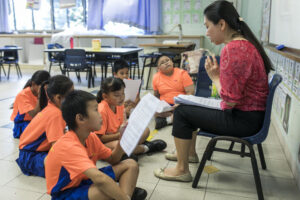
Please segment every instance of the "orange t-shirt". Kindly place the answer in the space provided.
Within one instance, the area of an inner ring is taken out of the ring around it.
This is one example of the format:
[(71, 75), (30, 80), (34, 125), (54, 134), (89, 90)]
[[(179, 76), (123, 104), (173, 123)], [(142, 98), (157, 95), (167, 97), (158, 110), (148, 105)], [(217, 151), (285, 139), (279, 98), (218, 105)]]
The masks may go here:
[(51, 143), (57, 141), (60, 137), (64, 135), (64, 131), (66, 124), (63, 118), (61, 110), (49, 101), (47, 106), (43, 110), (37, 114), (25, 129), (20, 138), (19, 149), (34, 151), (49, 151), (50, 147), (51, 147)]
[(13, 122), (18, 113), (21, 115), (25, 114), (24, 121), (28, 121), (32, 120), (32, 117), (27, 113), (30, 111), (34, 109), (37, 103), (37, 98), (32, 92), (30, 87), (28, 87), (19, 92), (15, 99), (13, 107), (13, 111), (10, 119), (12, 120)]
[(90, 134), (86, 140), (86, 146), (83, 146), (75, 132), (69, 131), (56, 142), (52, 147), (47, 156), (45, 166), (45, 173), (47, 188), (47, 193), (52, 195), (55, 193), (65, 190), (65, 189), (78, 186), (82, 180), (88, 179), (89, 178), (82, 173), (91, 168), (96, 168), (96, 161), (100, 159), (106, 159), (111, 156), (111, 150), (104, 145), (94, 133), (90, 133)]
[(164, 100), (168, 103), (170, 104), (174, 104), (174, 97), (175, 97), (181, 94), (185, 94), (185, 90), (184, 88), (188, 86), (193, 85), (193, 82), (191, 78), (188, 73), (184, 70), (178, 68), (174, 68), (174, 72), (171, 76), (167, 76), (162, 73), (163, 72), (158, 72), (154, 75), (153, 82), (153, 90), (157, 91), (160, 95), (160, 100)]
[(103, 122), (102, 120), (102, 125), (100, 130), (94, 132), (97, 134), (103, 135), (107, 133), (116, 133), (123, 122), (124, 120), (124, 105), (120, 106), (116, 106), (116, 113), (113, 112), (109, 106), (107, 102), (108, 101), (102, 100), (98, 105), (98, 111), (101, 115)]

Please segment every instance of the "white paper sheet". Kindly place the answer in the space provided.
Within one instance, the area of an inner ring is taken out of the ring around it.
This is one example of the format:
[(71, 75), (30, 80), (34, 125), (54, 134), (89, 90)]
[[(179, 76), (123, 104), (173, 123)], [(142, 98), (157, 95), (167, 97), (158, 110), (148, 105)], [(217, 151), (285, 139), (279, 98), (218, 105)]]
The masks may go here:
[(125, 88), (125, 101), (130, 100), (134, 102), (136, 98), (138, 93), (139, 93), (139, 89), (141, 84), (141, 80), (131, 80), (126, 79), (122, 80), (124, 81), (126, 87)]
[(173, 107), (169, 105), (166, 101), (162, 100), (159, 102), (159, 105), (156, 111), (158, 113), (167, 112), (173, 110)]
[(221, 109), (220, 105), (221, 101), (220, 99), (216, 99), (201, 97), (196, 96), (192, 95), (177, 95), (179, 96), (175, 97), (174, 96), (175, 104), (181, 104), (192, 105), (206, 107), (208, 108), (221, 110)]
[(131, 114), (128, 120), (128, 124), (125, 130), (121, 139), (120, 144), (124, 151), (129, 157), (133, 151), (138, 143), (144, 131), (148, 125), (156, 110), (159, 104), (160, 100), (153, 96), (153, 95), (149, 93), (143, 97)]

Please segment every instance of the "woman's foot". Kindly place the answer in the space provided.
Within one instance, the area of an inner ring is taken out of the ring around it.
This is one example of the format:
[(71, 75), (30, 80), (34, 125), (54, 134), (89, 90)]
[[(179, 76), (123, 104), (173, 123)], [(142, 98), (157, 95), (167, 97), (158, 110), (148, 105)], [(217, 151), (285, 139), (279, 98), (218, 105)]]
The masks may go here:
[(168, 168), (162, 169), (162, 168), (154, 171), (154, 175), (159, 178), (164, 180), (175, 181), (186, 182), (190, 182), (192, 181), (192, 177), (190, 172), (189, 171), (185, 172), (181, 172), (179, 171), (175, 168)]
[[(177, 154), (174, 150), (174, 152), (168, 153), (165, 154), (165, 158), (168, 160), (175, 161), (177, 161)], [(189, 160), (188, 158), (189, 163), (198, 163), (199, 161), (198, 155), (196, 154), (192, 155), (189, 155)]]

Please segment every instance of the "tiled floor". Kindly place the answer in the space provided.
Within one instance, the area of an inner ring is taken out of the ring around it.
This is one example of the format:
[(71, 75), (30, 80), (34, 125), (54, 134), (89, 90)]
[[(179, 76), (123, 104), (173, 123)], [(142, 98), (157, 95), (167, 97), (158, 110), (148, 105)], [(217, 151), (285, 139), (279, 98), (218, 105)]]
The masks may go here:
[[(154, 200), (195, 200), (244, 200), (257, 199), (256, 191), (249, 158), (242, 159), (238, 156), (220, 153), (214, 153), (211, 161), (207, 163), (217, 167), (220, 171), (213, 174), (209, 174), (203, 173), (198, 188), (193, 190), (190, 183), (169, 182), (157, 179), (153, 174), (154, 169), (166, 166), (173, 166), (177, 163), (165, 160), (164, 155), (166, 151), (172, 151), (175, 147), (171, 134), (171, 126), (163, 129), (156, 134), (154, 138), (159, 138), (164, 139), (168, 144), (168, 148), (164, 152), (155, 154), (150, 156), (145, 155), (139, 158), (140, 172), (137, 186), (145, 188), (148, 192), (147, 199)], [(37, 177), (30, 177), (22, 174), (15, 161), (18, 156), (18, 140), (12, 137), (11, 123), (9, 119), (12, 111), (9, 107), (13, 101), (15, 96), (21, 89), (34, 70), (27, 68), (22, 68), (23, 78), (18, 80), (13, 71), (9, 82), (3, 76), (0, 85), (0, 188), (0, 199), (3, 200), (43, 200), (52, 199), (46, 193), (46, 186), (45, 179)], [(276, 200), (300, 200), (300, 194), (293, 176), (277, 137), (271, 125), (269, 136), (263, 145), (268, 170), (260, 170), (263, 190), (265, 199)], [(200, 159), (208, 141), (208, 138), (199, 137), (197, 141), (197, 150)], [(85, 82), (78, 84), (74, 78), (75, 88), (87, 90)], [(195, 174), (199, 164), (191, 164), (191, 173)], [(97, 88), (87, 89), (93, 93), (99, 86), (100, 81), (98, 77), (96, 82)], [(97, 165), (101, 166), (104, 164), (98, 161)], [(149, 128), (153, 129), (153, 123), (152, 121)], [(221, 143), (220, 146), (229, 145)], [(261, 163), (258, 163), (259, 168)]]

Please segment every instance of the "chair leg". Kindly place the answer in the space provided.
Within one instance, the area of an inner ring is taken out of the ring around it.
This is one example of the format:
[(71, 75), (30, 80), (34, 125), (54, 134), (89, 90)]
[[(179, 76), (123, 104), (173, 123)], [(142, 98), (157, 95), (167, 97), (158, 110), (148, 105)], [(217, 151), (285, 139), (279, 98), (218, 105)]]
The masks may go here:
[(49, 70), (49, 74), (50, 74), (52, 65), (52, 62), (50, 62)]
[[(211, 159), (213, 152), (212, 150), (208, 156), (208, 160), (212, 160)], [(212, 148), (215, 148), (217, 141), (217, 139), (213, 144)]]
[(228, 150), (231, 151), (232, 151), (234, 146), (234, 142), (231, 142), (231, 144)]
[(208, 160), (209, 157), (212, 153), (214, 149), (214, 147), (216, 144), (216, 140), (213, 140), (212, 138), (208, 144), (205, 151), (203, 155), (199, 166), (192, 185), (193, 188), (197, 188), (198, 183), (204, 168), (207, 160)]
[(7, 80), (9, 80), (10, 72), (10, 67), (11, 67), (9, 63), (8, 69), (8, 73)]
[(266, 164), (263, 151), (262, 144), (257, 144), (259, 155), (261, 163), (262, 169), (266, 170), (264, 169), (266, 169)]
[(19, 75), (17, 76), (19, 77), (20, 74), (21, 79), (22, 77), (22, 75), (19, 64), (17, 62), (16, 64), (16, 68), (19, 73), (18, 73)]
[(244, 157), (245, 149), (245, 145), (246, 144), (242, 143), (241, 148), (241, 157)]
[(262, 188), (260, 177), (259, 170), (258, 171), (257, 161), (256, 159), (254, 150), (252, 145), (247, 145), (250, 151), (251, 161), (253, 172), (254, 177), (255, 181), (256, 187), (258, 198), (260, 200), (264, 200), (264, 198)]
[(148, 89), (149, 79), (150, 81), (150, 76), (152, 68), (150, 65), (149, 69), (147, 81), (146, 86), (146, 91)]

